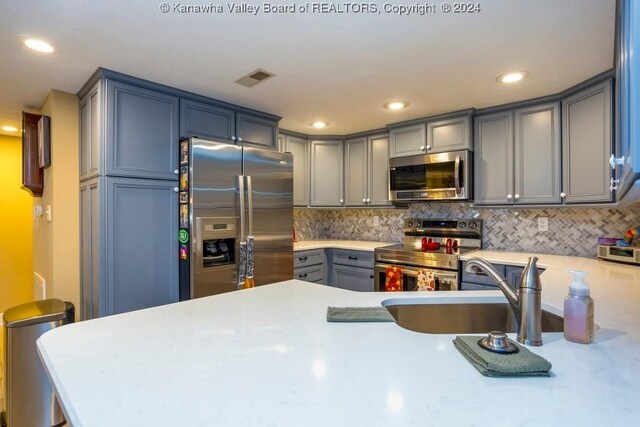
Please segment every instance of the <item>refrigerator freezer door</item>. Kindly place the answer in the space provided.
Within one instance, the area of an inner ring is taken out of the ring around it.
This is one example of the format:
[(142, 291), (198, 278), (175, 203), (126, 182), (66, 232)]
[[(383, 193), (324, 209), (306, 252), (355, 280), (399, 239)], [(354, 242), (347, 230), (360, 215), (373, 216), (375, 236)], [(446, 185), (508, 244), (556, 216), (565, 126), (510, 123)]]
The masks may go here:
[[(195, 298), (237, 290), (238, 274), (239, 244), (243, 236), (240, 236), (240, 222), (238, 176), (242, 174), (242, 148), (226, 143), (208, 141), (197, 139), (191, 139), (192, 156), (189, 185), (191, 193), (191, 254), (190, 297)], [(215, 262), (220, 254), (226, 257), (225, 250), (234, 256), (229, 255), (229, 262)]]
[(293, 242), (292, 238), (293, 220), (293, 157), (287, 153), (282, 153), (249, 147), (244, 147), (243, 164), (243, 175), (251, 177), (252, 201), (253, 212), (247, 214), (252, 216), (254, 241), (253, 270), (255, 286), (293, 279)]

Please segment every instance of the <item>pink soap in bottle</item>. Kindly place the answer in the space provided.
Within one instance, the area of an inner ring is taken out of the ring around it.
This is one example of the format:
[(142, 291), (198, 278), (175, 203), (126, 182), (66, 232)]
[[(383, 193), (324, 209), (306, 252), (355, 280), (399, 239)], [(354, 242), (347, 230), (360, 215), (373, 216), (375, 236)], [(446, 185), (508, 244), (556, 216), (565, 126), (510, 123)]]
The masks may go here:
[(566, 340), (578, 343), (587, 344), (592, 342), (594, 329), (594, 304), (593, 300), (589, 295), (589, 286), (585, 283), (584, 278), (587, 272), (581, 271), (570, 271), (574, 275), (574, 279), (569, 288), (569, 294), (564, 301), (564, 335)]

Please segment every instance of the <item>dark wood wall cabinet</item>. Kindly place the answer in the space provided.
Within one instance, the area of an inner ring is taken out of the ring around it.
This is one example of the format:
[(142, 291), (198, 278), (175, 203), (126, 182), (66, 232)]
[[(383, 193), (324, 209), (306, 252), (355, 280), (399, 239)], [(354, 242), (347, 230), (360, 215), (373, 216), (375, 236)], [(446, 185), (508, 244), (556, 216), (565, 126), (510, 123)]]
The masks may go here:
[(22, 188), (29, 192), (33, 197), (41, 197), (44, 189), (44, 178), (43, 171), (39, 165), (38, 136), (38, 122), (43, 116), (41, 115), (23, 112), (22, 117), (22, 127), (23, 131), (22, 138)]

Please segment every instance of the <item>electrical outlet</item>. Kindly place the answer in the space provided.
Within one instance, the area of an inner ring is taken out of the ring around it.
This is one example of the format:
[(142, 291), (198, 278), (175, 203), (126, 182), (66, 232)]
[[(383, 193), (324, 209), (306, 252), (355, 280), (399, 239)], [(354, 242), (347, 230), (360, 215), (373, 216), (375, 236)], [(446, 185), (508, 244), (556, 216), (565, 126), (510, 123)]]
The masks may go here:
[(379, 225), (379, 216), (375, 215), (377, 216), (373, 216), (373, 220), (372, 222), (373, 227), (378, 227)]
[(543, 232), (548, 231), (548, 217), (538, 217), (538, 231)]

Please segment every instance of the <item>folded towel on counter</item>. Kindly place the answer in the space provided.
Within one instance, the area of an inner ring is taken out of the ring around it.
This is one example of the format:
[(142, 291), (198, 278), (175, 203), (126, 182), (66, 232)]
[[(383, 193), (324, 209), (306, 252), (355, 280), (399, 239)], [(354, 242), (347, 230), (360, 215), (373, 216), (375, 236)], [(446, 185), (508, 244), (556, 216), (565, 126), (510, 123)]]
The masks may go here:
[(380, 306), (378, 307), (328, 307), (327, 312), (327, 322), (395, 322), (394, 317), (388, 312), (386, 308)]
[(402, 267), (396, 266), (388, 266), (386, 269), (385, 287), (385, 291), (390, 292), (394, 292), (403, 291), (403, 278)]
[(457, 336), (453, 341), (454, 345), (469, 362), (483, 375), (493, 377), (514, 377), (537, 376), (550, 376), (550, 372), (552, 365), (547, 360), (524, 347), (514, 343), (519, 349), (518, 353), (502, 354), (489, 351), (479, 346), (478, 341), (485, 337), (479, 336)]
[(422, 269), (417, 271), (417, 291), (435, 291), (436, 286), (435, 285), (435, 272)]

